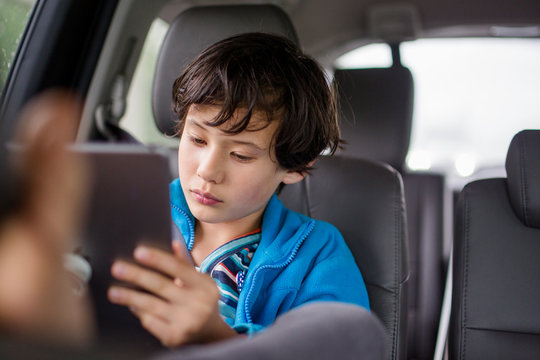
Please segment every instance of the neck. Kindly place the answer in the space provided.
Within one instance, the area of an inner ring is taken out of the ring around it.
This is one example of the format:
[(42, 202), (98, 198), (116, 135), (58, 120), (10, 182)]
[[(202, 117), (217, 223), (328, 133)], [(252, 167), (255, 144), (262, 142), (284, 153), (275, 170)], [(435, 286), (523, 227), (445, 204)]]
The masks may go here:
[(256, 230), (261, 226), (262, 216), (262, 211), (239, 220), (230, 222), (216, 223), (208, 223), (197, 221), (195, 231), (195, 242), (191, 252), (192, 258), (198, 267), (202, 262), (211, 252), (235, 238)]

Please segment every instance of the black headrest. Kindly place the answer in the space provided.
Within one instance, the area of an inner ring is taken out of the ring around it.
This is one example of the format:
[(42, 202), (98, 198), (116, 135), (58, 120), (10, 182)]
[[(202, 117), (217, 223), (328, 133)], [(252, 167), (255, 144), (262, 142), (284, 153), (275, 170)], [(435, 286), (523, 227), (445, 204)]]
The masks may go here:
[(510, 199), (514, 211), (524, 224), (530, 227), (540, 228), (540, 130), (524, 130), (515, 135), (510, 144), (506, 161), (507, 180)]
[(237, 34), (249, 32), (262, 32), (278, 34), (286, 37), (298, 44), (298, 39), (291, 21), (286, 13), (279, 7), (272, 5), (234, 5), (230, 6), (204, 6), (191, 8), (178, 15), (171, 23), (159, 54), (154, 80), (152, 97), (154, 117), (158, 128), (167, 135), (173, 135), (176, 119), (172, 109), (172, 87), (175, 80), (185, 68), (200, 52), (213, 43)]
[(347, 156), (375, 160), (387, 163), (400, 171), (403, 166), (409, 145), (413, 110), (414, 90), (412, 75), (407, 68), (399, 66), (387, 68), (335, 70), (334, 79), (337, 87), (341, 135), (347, 142), (346, 148), (339, 153)]

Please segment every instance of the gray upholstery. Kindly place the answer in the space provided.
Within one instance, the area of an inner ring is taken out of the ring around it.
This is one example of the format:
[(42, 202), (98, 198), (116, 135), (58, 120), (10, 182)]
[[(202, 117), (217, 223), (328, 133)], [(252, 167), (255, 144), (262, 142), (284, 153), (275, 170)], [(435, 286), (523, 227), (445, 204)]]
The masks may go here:
[(430, 173), (408, 173), (404, 167), (410, 139), (414, 99), (414, 85), (410, 71), (401, 65), (387, 68), (335, 70), (334, 79), (338, 91), (340, 111), (340, 127), (343, 137), (347, 142), (345, 149), (339, 154), (357, 158), (372, 159), (390, 164), (402, 174), (405, 192), (408, 234), (410, 278), (408, 288), (408, 303), (407, 358), (428, 359), (433, 358), (438, 324), (441, 309), (443, 288), (443, 219), (444, 179), (442, 175)]
[(244, 337), (220, 343), (187, 347), (179, 351), (174, 351), (160, 354), (156, 359), (165, 360), (181, 359), (185, 360), (224, 359), (255, 359), (260, 360), (269, 359), (328, 359), (355, 360), (360, 358), (365, 359), (382, 359), (384, 355), (384, 329), (377, 318), (360, 307), (345, 304), (326, 302), (319, 302), (306, 305), (291, 311), (278, 318), (274, 324), (265, 331), (249, 339)]
[(265, 32), (278, 34), (286, 37), (298, 44), (298, 39), (293, 26), (285, 12), (275, 5), (234, 5), (230, 6), (211, 6), (193, 7), (178, 15), (170, 25), (159, 55), (154, 79), (152, 99), (154, 116), (158, 129), (168, 135), (175, 135), (176, 118), (172, 108), (172, 88), (174, 81), (191, 61), (203, 50), (208, 46), (218, 41), (237, 34), (248, 32)]
[[(515, 136), (509, 149), (506, 166), (508, 178), (479, 180), (465, 186), (458, 201), (454, 251), (454, 279), (449, 342), (450, 359), (540, 359), (540, 269), (538, 258), (540, 252), (540, 226), (536, 223), (530, 223), (529, 218), (539, 218), (539, 208), (526, 206), (516, 208), (512, 205), (528, 203), (535, 204), (540, 203), (540, 195), (537, 191), (540, 187), (540, 146), (540, 131), (524, 131)], [(520, 200), (513, 199), (518, 193)]]
[[(399, 173), (386, 165), (363, 160), (336, 156), (320, 158), (315, 164), (316, 170), (301, 183), (286, 186), (279, 196), (287, 207), (312, 217), (332, 223), (341, 231), (356, 260), (365, 280), (372, 310), (382, 321), (388, 335), (389, 344), (386, 359), (405, 359), (406, 324), (407, 320), (406, 305), (407, 278), (408, 274), (405, 214), (402, 183)], [(336, 274), (336, 276), (346, 276), (346, 274)]]

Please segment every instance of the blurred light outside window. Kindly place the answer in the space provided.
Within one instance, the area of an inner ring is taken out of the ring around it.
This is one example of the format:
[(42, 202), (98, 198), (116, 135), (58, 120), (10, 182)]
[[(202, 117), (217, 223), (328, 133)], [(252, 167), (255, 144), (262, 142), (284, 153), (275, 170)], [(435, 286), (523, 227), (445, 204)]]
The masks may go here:
[(168, 29), (169, 24), (157, 17), (152, 24), (145, 40), (137, 66), (132, 79), (127, 97), (127, 107), (126, 112), (120, 123), (121, 127), (123, 128), (144, 144), (160, 145), (170, 147), (177, 147), (179, 143), (177, 139), (166, 136), (160, 132), (155, 124), (152, 107), (152, 94), (153, 80), (157, 59), (161, 45)]
[[(441, 172), (447, 175), (450, 182), (463, 183), (466, 176), (504, 176), (503, 168), (508, 146), (514, 134), (523, 129), (540, 129), (540, 123), (540, 52), (540, 39), (467, 38), (463, 39), (426, 39), (403, 43), (400, 48), (403, 65), (410, 69), (414, 78), (415, 100), (411, 141), (407, 161), (408, 169)], [(372, 44), (352, 51), (340, 57), (335, 64), (337, 68), (355, 68), (386, 67), (391, 64), (391, 52), (386, 44)]]

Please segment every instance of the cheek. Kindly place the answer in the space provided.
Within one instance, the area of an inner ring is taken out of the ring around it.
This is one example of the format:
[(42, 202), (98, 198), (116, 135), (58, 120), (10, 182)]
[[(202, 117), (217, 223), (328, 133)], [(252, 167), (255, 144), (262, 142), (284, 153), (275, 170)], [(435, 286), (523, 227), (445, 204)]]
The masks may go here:
[(182, 138), (179, 145), (178, 158), (178, 171), (180, 179), (181, 179), (190, 173), (195, 163), (195, 158), (196, 154), (190, 149), (188, 144)]
[(280, 182), (280, 178), (274, 173), (268, 173), (265, 175), (253, 176), (253, 173), (264, 174), (264, 171), (256, 171), (248, 175), (247, 173), (238, 180), (238, 185), (239, 193), (237, 196), (243, 200), (244, 202), (253, 204), (267, 201), (273, 194)]

